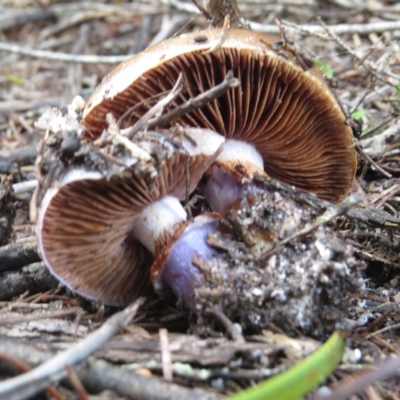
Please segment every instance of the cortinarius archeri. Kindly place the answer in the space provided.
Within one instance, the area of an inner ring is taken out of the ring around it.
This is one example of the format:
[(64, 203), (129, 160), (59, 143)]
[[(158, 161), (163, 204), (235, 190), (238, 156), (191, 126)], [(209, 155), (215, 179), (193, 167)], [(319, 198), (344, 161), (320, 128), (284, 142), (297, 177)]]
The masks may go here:
[[(95, 158), (101, 158), (95, 150), (86, 154), (85, 168), (71, 166), (46, 193), (41, 203), (36, 229), (39, 250), (42, 258), (52, 273), (71, 289), (87, 297), (99, 300), (107, 304), (118, 305), (127, 304), (150, 288), (150, 268), (153, 258), (150, 253), (162, 259), (152, 273), (154, 284), (161, 289), (170, 283), (168, 268), (175, 268), (174, 262), (186, 264), (187, 260), (178, 258), (171, 262), (167, 255), (174, 252), (174, 246), (180, 247), (182, 233), (183, 246), (197, 246), (197, 242), (189, 242), (187, 232), (194, 229), (187, 226), (186, 213), (179, 201), (184, 199), (188, 192), (193, 191), (204, 172), (215, 159), (221, 150), (224, 139), (221, 135), (207, 129), (187, 128), (178, 147), (157, 132), (158, 140), (149, 140), (150, 131), (142, 141), (136, 140), (135, 145), (139, 145), (150, 154), (158, 154), (154, 159), (155, 169), (150, 176), (141, 176), (137, 171), (137, 160), (133, 160), (128, 150), (119, 155), (119, 164), (104, 160), (100, 169)], [(164, 262), (168, 264), (162, 274), (157, 273)], [(206, 231), (210, 222), (206, 217)], [(210, 257), (215, 253), (210, 248)], [(197, 226), (193, 221), (189, 226)], [(190, 308), (190, 298), (186, 302)]]
[[(110, 112), (118, 118), (134, 106), (130, 119), (124, 123), (131, 125), (151, 107), (153, 98), (162, 92), (171, 90), (181, 72), (182, 73), (187, 95), (180, 94), (172, 105), (178, 105), (221, 82), (230, 69), (241, 85), (199, 109), (192, 111), (177, 121), (182, 125), (209, 128), (229, 138), (246, 142), (257, 149), (252, 154), (259, 153), (257, 165), (270, 176), (281, 180), (302, 190), (313, 192), (323, 199), (335, 202), (340, 201), (351, 189), (356, 168), (356, 158), (352, 130), (346, 123), (346, 117), (318, 68), (309, 65), (283, 46), (276, 38), (253, 32), (234, 29), (228, 30), (224, 39), (222, 29), (212, 29), (204, 31), (191, 33), (167, 40), (152, 47), (124, 62), (104, 78), (89, 100), (83, 114), (82, 122), (90, 133), (96, 138), (105, 127), (105, 115)], [(240, 167), (243, 161), (237, 158), (235, 162)]]

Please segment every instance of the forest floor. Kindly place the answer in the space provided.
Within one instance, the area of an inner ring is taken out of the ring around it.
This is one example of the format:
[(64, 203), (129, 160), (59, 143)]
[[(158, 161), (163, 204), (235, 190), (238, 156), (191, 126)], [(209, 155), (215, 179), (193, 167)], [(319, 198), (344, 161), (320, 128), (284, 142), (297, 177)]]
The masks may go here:
[[(274, 22), (277, 18), (284, 27), (286, 37), (321, 68), (343, 106), (362, 128), (357, 138), (358, 165), (351, 207), (332, 206), (306, 195), (296, 200), (306, 208), (312, 206), (309, 217), (318, 223), (302, 240), (323, 242), (327, 249), (340, 255), (349, 273), (339, 278), (332, 271), (329, 297), (337, 300), (334, 307), (313, 303), (303, 309), (307, 322), (302, 325), (296, 318), (298, 298), (283, 305), (277, 301), (257, 307), (254, 295), (245, 300), (229, 295), (229, 285), (210, 288), (229, 297), (230, 307), (218, 309), (218, 295), (209, 305), (214, 312), (203, 313), (197, 318), (183, 311), (173, 298), (161, 299), (154, 294), (148, 296), (133, 318), (123, 329), (118, 330), (123, 321), (108, 319), (121, 310), (86, 300), (70, 292), (49, 274), (37, 251), (31, 200), (34, 189), (35, 167), (38, 146), (45, 133), (34, 124), (48, 108), (69, 105), (77, 94), (87, 100), (104, 76), (128, 55), (137, 53), (162, 40), (180, 33), (209, 28), (210, 24), (191, 2), (178, 0), (98, 1), (0, 0), (0, 378), (4, 379), (33, 367), (77, 344), (91, 333), (99, 333), (93, 339), (91, 356), (88, 343), (81, 359), (87, 360), (74, 373), (65, 369), (66, 379), (34, 398), (65, 398), (216, 399), (239, 391), (286, 369), (319, 348), (336, 326), (347, 331), (347, 347), (342, 363), (323, 385), (332, 387), (351, 386), (361, 374), (391, 355), (400, 355), (400, 254), (400, 4), (389, 0), (293, 0), (289, 1), (241, 0), (238, 5), (254, 30), (280, 36), (280, 29)], [(363, 388), (353, 399), (400, 399), (400, 382), (398, 373)], [(314, 290), (307, 274), (300, 277), (293, 272), (294, 285), (305, 284), (305, 290)], [(233, 242), (218, 244), (243, 249), (247, 244), (242, 232)], [(243, 290), (259, 293), (247, 280), (255, 279), (257, 273), (243, 277)], [(254, 270), (254, 259), (244, 250), (243, 262)], [(278, 272), (271, 277), (274, 286), (291, 284), (279, 281)], [(283, 195), (296, 197), (291, 188), (281, 186)], [(330, 210), (334, 217), (315, 219)], [(21, 398), (20, 388), (14, 388), (14, 397)], [(310, 294), (302, 293), (302, 301), (310, 301)], [(310, 267), (314, 256), (308, 255), (306, 266)], [(238, 254), (231, 252), (232, 266)], [(259, 215), (248, 215), (256, 221)], [(310, 397), (320, 395), (317, 389)], [(265, 319), (259, 324), (257, 315)]]

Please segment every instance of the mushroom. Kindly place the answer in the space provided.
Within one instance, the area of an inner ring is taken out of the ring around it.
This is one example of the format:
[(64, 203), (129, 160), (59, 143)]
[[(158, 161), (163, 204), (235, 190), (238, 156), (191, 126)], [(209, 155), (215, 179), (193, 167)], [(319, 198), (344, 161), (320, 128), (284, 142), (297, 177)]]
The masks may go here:
[[(356, 157), (352, 130), (346, 123), (346, 116), (326, 83), (319, 69), (310, 65), (284, 46), (275, 38), (255, 32), (233, 29), (226, 31), (217, 29), (190, 33), (163, 41), (124, 62), (107, 75), (91, 96), (83, 113), (82, 122), (91, 136), (98, 137), (106, 125), (105, 116), (110, 111), (118, 118), (131, 109), (130, 117), (122, 123), (122, 127), (130, 125), (142, 116), (152, 105), (153, 100), (162, 92), (171, 90), (178, 77), (182, 73), (187, 95), (180, 94), (169, 107), (174, 107), (221, 82), (230, 69), (241, 85), (202, 107), (178, 119), (179, 123), (185, 126), (202, 127), (214, 130), (227, 138), (239, 141), (239, 150), (244, 141), (254, 148), (251, 158), (257, 159), (256, 165), (272, 177), (303, 190), (316, 193), (320, 198), (334, 202), (340, 201), (351, 190), (356, 168)], [(236, 169), (247, 162), (250, 157), (236, 159)]]
[[(150, 267), (154, 256), (168, 256), (172, 244), (185, 247), (180, 242), (180, 234), (185, 233), (187, 225), (195, 227), (201, 232), (203, 226), (200, 220), (189, 224), (186, 220), (186, 212), (179, 201), (195, 189), (202, 175), (220, 152), (224, 138), (210, 129), (186, 129), (178, 147), (158, 134), (158, 141), (151, 140), (151, 132), (135, 143), (151, 154), (156, 154), (155, 172), (145, 173), (140, 168), (140, 163), (133, 159), (128, 150), (119, 155), (118, 162), (123, 165), (101, 159), (96, 151), (87, 152), (83, 167), (71, 166), (46, 193), (41, 203), (36, 228), (38, 247), (42, 258), (52, 274), (72, 290), (86, 297), (99, 300), (109, 305), (122, 305), (130, 302), (150, 289)], [(157, 265), (157, 271), (152, 274), (159, 287), (165, 283), (173, 286), (173, 281), (163, 278), (161, 261)], [(172, 263), (189, 264), (187, 259), (176, 259), (172, 261), (167, 259), (168, 269), (177, 267)], [(205, 231), (210, 230), (205, 224)]]

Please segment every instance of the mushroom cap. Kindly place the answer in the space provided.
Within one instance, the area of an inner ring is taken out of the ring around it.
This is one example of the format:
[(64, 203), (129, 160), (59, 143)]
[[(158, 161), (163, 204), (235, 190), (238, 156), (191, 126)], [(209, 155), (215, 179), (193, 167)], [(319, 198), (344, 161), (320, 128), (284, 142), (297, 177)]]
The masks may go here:
[(212, 29), (204, 31), (191, 33), (163, 41), (126, 61), (105, 77), (88, 102), (81, 121), (96, 138), (105, 127), (105, 114), (111, 111), (117, 119), (132, 107), (137, 106), (126, 123), (130, 125), (143, 115), (154, 103), (160, 93), (171, 90), (179, 75), (183, 74), (186, 92), (180, 94), (170, 107), (175, 107), (221, 82), (230, 69), (242, 84), (199, 109), (192, 111), (177, 121), (182, 125), (204, 127), (214, 130), (227, 137), (246, 141), (255, 145), (262, 156), (267, 174), (303, 190), (314, 192), (321, 198), (336, 202), (343, 198), (351, 189), (356, 169), (356, 157), (352, 130), (346, 123), (346, 117), (317, 68), (305, 70), (302, 63), (289, 51), (282, 48), (275, 38), (258, 33), (234, 29), (228, 30), (226, 38), (217, 50), (208, 51), (221, 40), (222, 29)]
[[(205, 171), (219, 154), (224, 138), (214, 132), (204, 129), (187, 129), (186, 133), (190, 139), (182, 137), (181, 146), (177, 149), (171, 144), (169, 153), (159, 161), (158, 174), (153, 178), (137, 176), (131, 166), (111, 173), (73, 168), (64, 174), (56, 184), (46, 192), (40, 207), (36, 229), (38, 246), (42, 259), (53, 274), (69, 288), (89, 298), (96, 299), (112, 305), (122, 305), (127, 304), (148, 291), (151, 286), (150, 277), (150, 267), (154, 258), (131, 233), (137, 216), (146, 206), (169, 194), (184, 200), (187, 190), (192, 192)], [(187, 184), (187, 172), (191, 183)], [(151, 148), (151, 141), (147, 147)]]

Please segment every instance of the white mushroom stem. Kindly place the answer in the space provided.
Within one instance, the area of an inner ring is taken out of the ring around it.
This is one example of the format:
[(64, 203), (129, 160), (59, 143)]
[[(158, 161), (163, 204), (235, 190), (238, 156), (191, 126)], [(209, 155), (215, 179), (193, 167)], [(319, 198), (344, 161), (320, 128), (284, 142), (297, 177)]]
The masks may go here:
[(133, 236), (143, 244), (154, 254), (157, 240), (163, 236), (173, 232), (175, 226), (186, 221), (187, 216), (186, 212), (177, 198), (172, 196), (167, 196), (157, 201), (145, 208), (135, 221), (132, 231)]
[[(264, 166), (262, 157), (253, 145), (242, 141), (230, 139), (225, 144), (223, 150), (216, 160), (217, 161), (210, 169), (210, 173), (208, 179), (203, 187), (203, 193), (212, 210), (218, 212), (223, 215), (240, 199), (243, 188), (241, 180), (236, 177), (231, 171), (235, 171), (238, 166), (247, 171), (247, 175), (252, 176), (256, 171), (263, 173)], [(237, 172), (240, 174), (239, 169)]]
[[(159, 239), (165, 239), (163, 235), (172, 235), (179, 224), (186, 221), (187, 215), (178, 198), (174, 196), (166, 196), (147, 206), (135, 220), (131, 233), (138, 240), (150, 250), (155, 255), (156, 244)], [(211, 130), (194, 128), (187, 128), (185, 132), (192, 139), (183, 141), (185, 151), (192, 157), (202, 154), (205, 160), (198, 164), (196, 168), (192, 168), (190, 187), (189, 192), (193, 191), (204, 172), (214, 159), (215, 155), (219, 153), (221, 147), (225, 141), (224, 137)], [(178, 197), (182, 198), (182, 192)]]
[(252, 145), (246, 142), (239, 140), (232, 139), (228, 139), (225, 143), (222, 151), (217, 158), (217, 161), (224, 162), (234, 162), (237, 164), (243, 164), (241, 165), (251, 164), (255, 167), (262, 170), (264, 169), (264, 165), (263, 160), (261, 155), (256, 148)]

